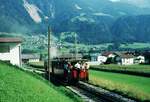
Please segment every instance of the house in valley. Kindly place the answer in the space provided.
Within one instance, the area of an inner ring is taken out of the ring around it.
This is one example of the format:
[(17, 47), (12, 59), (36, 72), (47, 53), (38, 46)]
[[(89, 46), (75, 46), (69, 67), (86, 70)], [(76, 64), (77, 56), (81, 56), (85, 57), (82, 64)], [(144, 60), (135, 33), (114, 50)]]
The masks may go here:
[(141, 64), (145, 63), (145, 57), (141, 55), (140, 55), (136, 57), (135, 56), (134, 63), (137, 64)]
[(90, 65), (98, 65), (102, 63), (101, 61), (101, 57), (100, 53), (94, 53), (90, 54), (90, 62), (87, 63)]
[(3, 37), (5, 38), (0, 37), (0, 60), (8, 62), (14, 65), (21, 66), (21, 44), (22, 40), (19, 38), (9, 38)]
[(122, 65), (133, 65), (134, 63), (135, 56), (131, 55), (133, 54), (127, 54), (124, 53), (117, 55), (115, 59), (117, 63), (117, 64)]
[(115, 60), (114, 62), (116, 55), (114, 52), (105, 52), (100, 55), (104, 57), (105, 57), (105, 61), (102, 63), (108, 64), (115, 63)]
[(100, 55), (107, 57), (108, 58), (113, 58), (117, 55), (113, 52), (104, 52)]
[(100, 55), (97, 57), (97, 61), (101, 63), (102, 64), (106, 62), (107, 61), (107, 57), (105, 56)]
[[(98, 64), (102, 64), (106, 63), (108, 59), (113, 59), (115, 56), (116, 55), (112, 52), (102, 52), (104, 53), (99, 54), (101, 53), (97, 53), (91, 54), (91, 62)], [(110, 61), (109, 63), (111, 63)]]

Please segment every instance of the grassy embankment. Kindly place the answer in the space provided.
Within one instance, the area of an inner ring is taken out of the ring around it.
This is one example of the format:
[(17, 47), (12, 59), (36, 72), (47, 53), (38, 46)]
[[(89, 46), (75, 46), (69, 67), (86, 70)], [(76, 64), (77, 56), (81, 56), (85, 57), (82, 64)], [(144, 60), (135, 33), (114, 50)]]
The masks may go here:
[(150, 78), (144, 77), (135, 76), (123, 74), (113, 73), (109, 72), (105, 72), (90, 70), (90, 74), (89, 74), (90, 79), (90, 83), (95, 85), (100, 86), (106, 89), (108, 89), (112, 91), (118, 92), (129, 97), (131, 97), (139, 100), (140, 101), (146, 101), (146, 100), (150, 101)]
[(32, 73), (25, 72), (21, 70), (20, 70), (15, 67), (11, 65), (8, 65), (2, 62), (0, 62), (0, 102), (68, 102), (81, 101), (80, 98), (75, 95), (68, 90), (67, 90), (63, 87), (57, 87), (53, 85), (47, 81), (40, 77)]
[(107, 65), (101, 65), (95, 66), (91, 66), (91, 68), (101, 69), (112, 70), (123, 70), (128, 71), (139, 72), (150, 73), (150, 65), (126, 65), (126, 66), (114, 64), (109, 64)]

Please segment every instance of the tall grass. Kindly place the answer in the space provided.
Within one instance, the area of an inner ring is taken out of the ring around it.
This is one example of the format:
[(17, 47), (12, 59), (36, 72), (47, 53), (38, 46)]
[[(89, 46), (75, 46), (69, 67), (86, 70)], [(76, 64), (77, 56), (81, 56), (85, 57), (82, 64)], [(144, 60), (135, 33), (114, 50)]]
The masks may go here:
[(134, 65), (121, 65), (113, 64), (109, 64), (107, 65), (102, 65), (94, 66), (90, 66), (93, 68), (106, 69), (120, 70), (133, 71), (137, 72), (141, 72), (150, 73), (150, 65), (138, 65), (140, 64)]
[(106, 72), (96, 71), (91, 70), (90, 73), (90, 83), (94, 84), (113, 91), (118, 92), (129, 97), (131, 97), (141, 101), (150, 101), (150, 78), (135, 76), (122, 74)]

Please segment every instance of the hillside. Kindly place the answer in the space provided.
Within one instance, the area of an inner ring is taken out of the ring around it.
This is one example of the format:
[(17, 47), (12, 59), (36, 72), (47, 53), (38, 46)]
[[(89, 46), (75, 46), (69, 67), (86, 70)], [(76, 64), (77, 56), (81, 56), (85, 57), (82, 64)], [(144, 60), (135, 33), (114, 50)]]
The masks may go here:
[[(80, 101), (76, 98), (69, 98), (72, 94), (70, 93), (62, 87), (57, 87), (57, 88), (51, 84), (47, 84), (49, 83), (47, 82), (35, 75), (33, 75), (29, 73), (24, 72), (20, 70), (13, 66), (5, 64), (1, 62), (0, 63), (0, 102), (69, 102)], [(73, 96), (71, 97), (75, 97), (77, 96)], [(67, 96), (65, 95), (66, 93), (67, 95)]]
[[(150, 15), (150, 4), (149, 0), (136, 0), (137, 2), (130, 0), (63, 0), (59, 1), (55, 0), (18, 0), (13, 1), (11, 0), (1, 0), (0, 3), (0, 32), (6, 32), (10, 33), (15, 32), (25, 34), (37, 35), (38, 34), (46, 34), (47, 30), (47, 26), (49, 25), (51, 26), (56, 37), (60, 37), (61, 33), (65, 31), (68, 35), (75, 31), (78, 35), (79, 42), (86, 43), (90, 42), (91, 43), (104, 43), (113, 42), (114, 38), (118, 41), (127, 42), (126, 37), (129, 37), (129, 42), (135, 40), (138, 42), (141, 41), (150, 41), (150, 38), (146, 38), (146, 37), (150, 31), (148, 30), (145, 32), (145, 28), (136, 30), (139, 26), (135, 21), (140, 22), (139, 24), (141, 24), (146, 27), (146, 29), (150, 29), (148, 25), (143, 25), (147, 22), (149, 22), (149, 19), (143, 20), (140, 19), (145, 19), (145, 15)], [(132, 25), (128, 27), (127, 26), (123, 27), (118, 26), (124, 22), (128, 24), (132, 23)], [(64, 40), (71, 42), (73, 42), (73, 38), (68, 37)], [(117, 37), (118, 33), (122, 36)], [(141, 36), (138, 38), (135, 36)], [(117, 33), (116, 29), (119, 30)]]
[(134, 16), (122, 17), (117, 20), (112, 27), (112, 32), (114, 36), (113, 37), (114, 41), (123, 42), (149, 42), (150, 40), (150, 35), (149, 37), (150, 31), (150, 15), (142, 15), (138, 16)]

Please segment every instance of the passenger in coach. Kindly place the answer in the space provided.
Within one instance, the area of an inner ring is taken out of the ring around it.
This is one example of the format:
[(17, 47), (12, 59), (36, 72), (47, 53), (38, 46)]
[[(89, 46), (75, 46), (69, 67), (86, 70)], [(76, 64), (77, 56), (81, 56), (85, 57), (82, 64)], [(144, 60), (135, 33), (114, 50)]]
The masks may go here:
[(78, 61), (75, 65), (75, 67), (77, 71), (77, 79), (79, 82), (79, 77), (81, 66), (81, 65)]
[(85, 66), (86, 74), (86, 78), (87, 82), (89, 79), (89, 75), (88, 71), (90, 66), (89, 65), (86, 61)]
[(68, 63), (65, 61), (63, 62), (64, 66), (64, 77), (65, 81), (68, 81)]
[(67, 67), (68, 73), (67, 74), (67, 78), (69, 82), (71, 79), (71, 71), (73, 67), (71, 64), (71, 62), (66, 63), (68, 64)]

